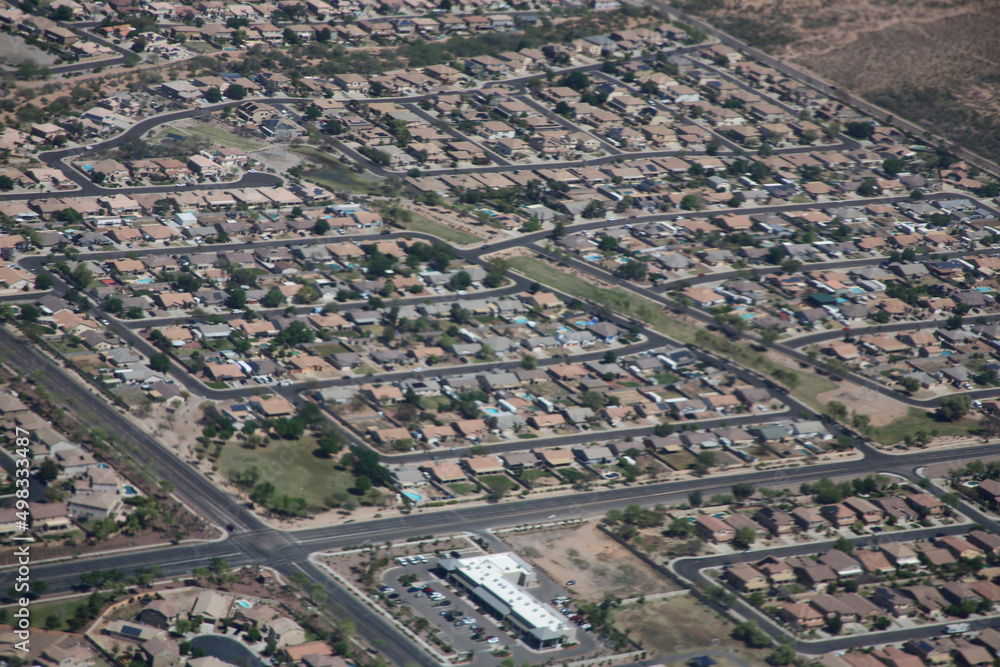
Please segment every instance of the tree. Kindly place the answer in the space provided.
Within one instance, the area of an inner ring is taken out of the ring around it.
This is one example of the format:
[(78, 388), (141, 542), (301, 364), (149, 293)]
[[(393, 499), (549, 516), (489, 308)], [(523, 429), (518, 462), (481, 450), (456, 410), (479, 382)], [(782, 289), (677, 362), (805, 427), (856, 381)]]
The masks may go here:
[(852, 121), (847, 123), (844, 129), (847, 134), (854, 139), (863, 140), (870, 138), (874, 132), (874, 125), (868, 121)]
[(853, 413), (851, 420), (852, 425), (859, 433), (866, 434), (870, 431), (871, 427), (870, 423), (871, 419), (869, 415), (861, 413)]
[(232, 84), (225, 90), (225, 96), (229, 99), (238, 101), (244, 99), (247, 95), (247, 91), (245, 87), (239, 84)]
[(38, 308), (31, 304), (22, 304), (20, 307), (20, 319), (25, 322), (36, 322), (39, 318), (41, 314)]
[(39, 465), (39, 477), (48, 484), (58, 479), (61, 469), (58, 462), (53, 459), (47, 458)]
[(756, 531), (751, 526), (742, 526), (737, 531), (734, 539), (734, 543), (738, 548), (747, 549), (756, 541), (757, 535)]
[(666, 530), (667, 535), (671, 537), (685, 538), (690, 536), (694, 531), (694, 525), (686, 519), (682, 517), (677, 517), (670, 522)]
[(732, 637), (743, 642), (750, 648), (765, 648), (772, 645), (772, 641), (768, 635), (753, 621), (746, 621), (736, 626), (732, 632)]
[(237, 285), (229, 288), (227, 290), (228, 295), (226, 299), (226, 305), (230, 308), (235, 310), (244, 309), (247, 304), (247, 298), (246, 291)]
[(792, 274), (796, 273), (800, 270), (803, 265), (801, 261), (790, 257), (785, 259), (781, 262), (781, 266), (783, 270), (787, 273)]
[(702, 505), (703, 499), (703, 492), (699, 490), (695, 490), (688, 493), (688, 502), (691, 507), (698, 507)]
[(641, 281), (645, 279), (647, 272), (646, 263), (635, 259), (629, 259), (626, 263), (619, 266), (618, 273), (624, 278), (634, 281)]
[(873, 197), (881, 194), (881, 190), (874, 178), (867, 177), (862, 179), (861, 183), (856, 191), (860, 196), (867, 197)]
[(937, 411), (937, 417), (944, 421), (957, 421), (963, 418), (971, 410), (972, 404), (971, 399), (966, 395), (955, 395), (942, 397)]
[(35, 280), (34, 287), (38, 290), (47, 290), (51, 289), (54, 283), (54, 279), (51, 273), (46, 272), (38, 275)]
[(274, 485), (270, 482), (265, 481), (257, 484), (254, 488), (250, 496), (251, 501), (257, 504), (266, 505), (274, 494), (276, 490)]
[(899, 158), (888, 158), (883, 161), (882, 168), (887, 175), (894, 176), (905, 170), (905, 161)]
[(771, 653), (768, 658), (768, 662), (774, 665), (781, 666), (790, 664), (796, 660), (797, 653), (792, 639), (790, 642), (783, 642), (776, 647)]
[(749, 483), (737, 483), (732, 486), (732, 494), (737, 501), (741, 501), (745, 500), (753, 495), (755, 491), (755, 489), (753, 485)]
[(471, 285), (472, 281), (470, 274), (465, 271), (459, 271), (452, 276), (451, 283), (452, 288), (456, 290), (465, 290)]
[(559, 115), (566, 117), (572, 117), (573, 113), (572, 108), (566, 101), (559, 101), (554, 107), (554, 112)]
[(921, 386), (920, 382), (917, 378), (906, 376), (899, 381), (900, 386), (909, 393), (912, 394), (919, 390)]
[(371, 489), (372, 489), (372, 481), (367, 477), (362, 475), (356, 478), (355, 483), (355, 489), (361, 494), (365, 493)]
[(854, 550), (854, 545), (848, 538), (841, 536), (834, 542), (833, 547), (838, 550), (848, 555), (852, 554)]
[(683, 197), (681, 201), (681, 208), (687, 210), (699, 210), (702, 206), (700, 198), (694, 194), (688, 194)]
[(533, 370), (537, 369), (538, 365), (537, 357), (533, 355), (529, 354), (525, 354), (521, 360), (521, 365), (523, 369), (528, 370)]
[(578, 71), (574, 71), (561, 80), (561, 85), (571, 88), (579, 93), (590, 86), (590, 80), (588, 76), (582, 72)]
[(389, 470), (380, 464), (380, 456), (376, 451), (357, 445), (351, 447), (351, 453), (354, 459), (354, 464), (353, 469), (356, 476), (363, 476), (367, 477), (376, 485), (386, 485), (390, 480), (390, 474)]
[(221, 90), (217, 87), (211, 87), (204, 92), (204, 97), (208, 103), (215, 104), (222, 102), (223, 96)]
[(285, 299), (284, 294), (276, 287), (271, 287), (265, 296), (260, 301), (261, 305), (267, 308), (275, 308), (284, 303)]
[(167, 354), (160, 352), (149, 355), (149, 365), (152, 370), (161, 373), (165, 373), (169, 371), (171, 365), (169, 356)]
[(320, 439), (317, 443), (320, 449), (327, 457), (331, 457), (342, 449), (343, 443), (342, 438), (337, 434), (332, 432)]
[(580, 214), (582, 218), (589, 219), (598, 218), (604, 215), (605, 211), (605, 205), (603, 201), (595, 199), (590, 201)]
[(844, 420), (848, 415), (848, 409), (844, 403), (837, 401), (831, 401), (826, 404), (826, 410), (830, 416), (837, 420)]

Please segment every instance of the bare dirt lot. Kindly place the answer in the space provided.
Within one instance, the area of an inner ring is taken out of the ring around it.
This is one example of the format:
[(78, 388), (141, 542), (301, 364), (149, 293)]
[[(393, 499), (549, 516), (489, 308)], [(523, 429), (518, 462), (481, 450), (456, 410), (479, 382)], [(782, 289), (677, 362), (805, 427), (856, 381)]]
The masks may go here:
[(1000, 59), (1000, 5), (990, 0), (914, 0), (904, 3), (887, 0), (752, 0), (687, 0), (683, 6), (755, 46), (813, 71), (827, 79), (859, 93), (878, 104), (991, 159), (1000, 159), (1000, 139), (996, 135), (1000, 117), (1000, 82), (995, 75)]
[(631, 637), (642, 642), (643, 647), (649, 650), (651, 655), (664, 656), (707, 649), (730, 650), (735, 660), (730, 662), (723, 657), (713, 657), (722, 665), (764, 665), (767, 652), (747, 649), (742, 643), (730, 638), (734, 625), (718, 614), (685, 593), (665, 600), (624, 606), (615, 612), (614, 621), (617, 628), (631, 628)]
[(853, 384), (842, 383), (837, 389), (822, 393), (817, 396), (819, 403), (824, 405), (831, 401), (838, 401), (844, 404), (850, 412), (870, 415), (872, 426), (877, 427), (887, 425), (897, 418), (905, 416), (908, 411), (908, 406), (879, 393)]
[(601, 601), (607, 596), (626, 598), (680, 590), (675, 584), (646, 565), (597, 529), (596, 523), (591, 521), (577, 528), (545, 530), (526, 534), (507, 533), (499, 536), (516, 551), (548, 574), (553, 579), (560, 582), (575, 579), (577, 583), (573, 588), (574, 595), (582, 600)]

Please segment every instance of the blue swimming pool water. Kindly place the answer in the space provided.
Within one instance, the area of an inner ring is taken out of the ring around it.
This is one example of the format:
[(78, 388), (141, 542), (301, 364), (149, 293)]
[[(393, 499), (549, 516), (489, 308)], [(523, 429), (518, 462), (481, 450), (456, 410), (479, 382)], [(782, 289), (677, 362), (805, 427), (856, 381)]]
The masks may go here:
[(414, 502), (423, 502), (423, 497), (419, 494), (415, 493), (411, 491), (404, 491), (401, 493)]
[(138, 491), (134, 487), (130, 485), (123, 485), (123, 492), (125, 496), (131, 496), (138, 495)]
[(500, 412), (497, 408), (491, 407), (484, 407), (483, 411), (489, 414), (495, 415), (500, 414)]
[(155, 282), (154, 281), (154, 279), (150, 278), (143, 278), (136, 280), (136, 283), (142, 284)]
[(528, 320), (526, 317), (520, 316), (521, 317), (517, 317), (514, 321), (516, 323), (523, 324), (528, 322)]

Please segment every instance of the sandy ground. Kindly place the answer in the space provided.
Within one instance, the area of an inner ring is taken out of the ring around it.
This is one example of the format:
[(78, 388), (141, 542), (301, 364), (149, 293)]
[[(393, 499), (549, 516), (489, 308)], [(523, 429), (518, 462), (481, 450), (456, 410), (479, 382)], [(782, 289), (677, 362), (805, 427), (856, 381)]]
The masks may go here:
[[(147, 416), (143, 418), (131, 413), (132, 418), (141, 423), (146, 430), (156, 436), (162, 444), (186, 460), (194, 457), (193, 443), (200, 433), (202, 427), (197, 423), (203, 413), (199, 407), (204, 400), (196, 396), (185, 399), (178, 398), (166, 403), (156, 403), (151, 406)], [(172, 406), (181, 401), (180, 405), (176, 410)]]
[(641, 640), (652, 656), (662, 656), (714, 648), (732, 651), (733, 662), (729, 662), (728, 656), (714, 658), (720, 665), (764, 665), (767, 650), (748, 650), (743, 644), (729, 637), (734, 625), (718, 614), (688, 595), (679, 595), (666, 600), (653, 602), (649, 601), (641, 605), (630, 605), (615, 612), (614, 616), (616, 627), (632, 629), (632, 638)]
[(598, 530), (596, 522), (589, 521), (574, 529), (553, 529), (524, 534), (506, 533), (498, 536), (556, 581), (560, 582), (575, 579), (577, 583), (573, 588), (574, 597), (589, 601), (602, 601), (606, 595), (624, 598), (680, 590), (672, 582), (647, 566)]
[(0, 33), (0, 62), (8, 64), (18, 64), (28, 61), (32, 61), (39, 65), (50, 66), (54, 64), (57, 58), (43, 50), (27, 44), (23, 38), (5, 33)]
[(843, 382), (838, 388), (818, 395), (817, 400), (824, 405), (831, 401), (838, 401), (844, 404), (850, 412), (856, 412), (860, 414), (868, 414), (871, 418), (871, 424), (875, 427), (885, 426), (894, 420), (904, 416), (909, 412), (906, 405), (872, 390)]

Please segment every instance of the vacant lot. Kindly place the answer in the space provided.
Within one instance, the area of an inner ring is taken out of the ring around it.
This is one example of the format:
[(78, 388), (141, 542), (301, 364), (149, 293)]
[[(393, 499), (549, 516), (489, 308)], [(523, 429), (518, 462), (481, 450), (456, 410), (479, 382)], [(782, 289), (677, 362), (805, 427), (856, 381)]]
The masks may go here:
[(215, 145), (247, 151), (251, 151), (259, 148), (263, 145), (236, 136), (218, 127), (210, 125), (196, 125), (188, 127), (166, 127), (160, 134), (158, 138), (171, 134), (176, 134), (204, 139)]
[(556, 529), (518, 535), (511, 533), (503, 536), (504, 540), (523, 556), (530, 560), (558, 582), (575, 579), (577, 583), (572, 589), (575, 597), (589, 601), (602, 601), (606, 596), (626, 598), (678, 590), (674, 583), (647, 566), (597, 529), (596, 523), (591, 521), (573, 529)]
[(879, 442), (886, 444), (895, 444), (901, 442), (907, 435), (913, 435), (921, 429), (930, 431), (941, 437), (966, 436), (977, 426), (977, 419), (973, 417), (966, 417), (958, 421), (952, 422), (936, 421), (928, 411), (917, 408), (910, 408), (906, 416), (901, 417), (882, 427), (873, 429), (872, 437)]
[(419, 214), (414, 213), (413, 219), (405, 224), (406, 229), (433, 235), (445, 241), (458, 244), (469, 244), (484, 240), (479, 237), (433, 221)]
[(868, 414), (871, 419), (871, 424), (876, 427), (885, 426), (897, 419), (907, 415), (908, 407), (902, 403), (868, 388), (864, 388), (854, 384), (842, 383), (838, 388), (818, 395), (817, 400), (820, 406), (824, 406), (833, 400), (843, 403), (850, 413)]
[(228, 480), (252, 466), (256, 466), (260, 472), (260, 480), (272, 482), (276, 488), (275, 496), (286, 495), (305, 499), (311, 510), (319, 510), (329, 506), (330, 497), (335, 492), (353, 488), (354, 479), (350, 472), (336, 469), (335, 459), (316, 456), (316, 439), (308, 435), (297, 441), (273, 440), (265, 447), (251, 450), (234, 443), (226, 445), (218, 462), (218, 471)]
[(1000, 23), (1000, 5), (990, 0), (914, 0), (904, 3), (875, 0), (751, 0), (687, 0), (681, 5), (759, 48), (818, 73), (826, 79), (853, 90), (884, 107), (993, 160), (1000, 159), (1000, 82), (995, 75), (1000, 58), (1000, 38), (995, 27)]
[(361, 174), (353, 172), (350, 168), (342, 163), (332, 155), (308, 146), (298, 146), (293, 151), (299, 154), (322, 164), (322, 168), (305, 173), (306, 178), (333, 191), (360, 194), (370, 194), (378, 190), (379, 181), (366, 172)]
[[(620, 607), (615, 613), (614, 622), (619, 629), (631, 629), (631, 637), (642, 642), (643, 647), (658, 656), (716, 648), (721, 650), (732, 649), (736, 658), (750, 664), (765, 664), (766, 651), (750, 651), (741, 642), (731, 639), (730, 634), (734, 626), (723, 617), (688, 595), (684, 594), (661, 601), (652, 601)], [(722, 664), (723, 658), (716, 658)]]

